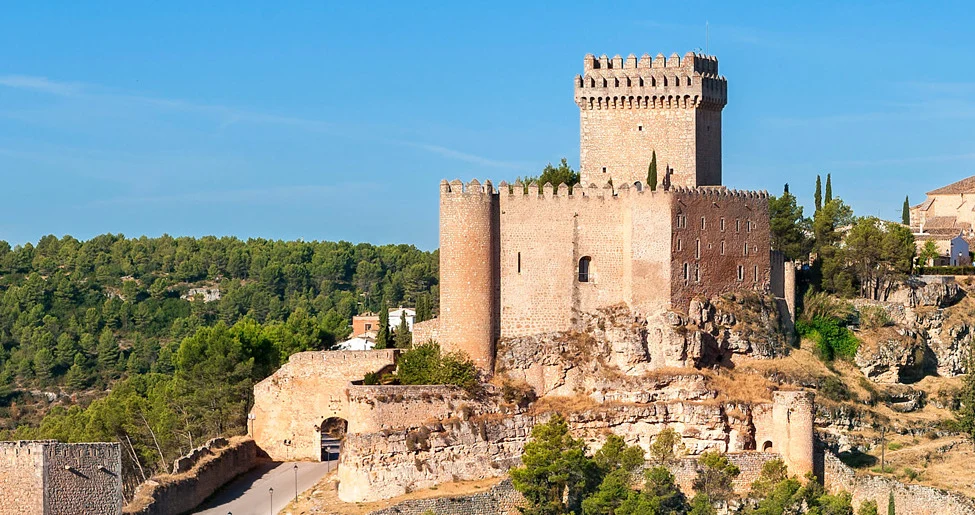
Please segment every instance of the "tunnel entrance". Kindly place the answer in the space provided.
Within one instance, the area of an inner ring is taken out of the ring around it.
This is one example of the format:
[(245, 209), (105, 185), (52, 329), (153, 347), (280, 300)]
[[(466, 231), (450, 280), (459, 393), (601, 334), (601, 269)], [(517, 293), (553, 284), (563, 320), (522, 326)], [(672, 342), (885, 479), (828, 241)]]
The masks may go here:
[(324, 420), (319, 427), (321, 443), (321, 454), (320, 461), (328, 461), (337, 460), (341, 449), (341, 445), (346, 435), (348, 427), (348, 422), (344, 419), (336, 417), (332, 417)]

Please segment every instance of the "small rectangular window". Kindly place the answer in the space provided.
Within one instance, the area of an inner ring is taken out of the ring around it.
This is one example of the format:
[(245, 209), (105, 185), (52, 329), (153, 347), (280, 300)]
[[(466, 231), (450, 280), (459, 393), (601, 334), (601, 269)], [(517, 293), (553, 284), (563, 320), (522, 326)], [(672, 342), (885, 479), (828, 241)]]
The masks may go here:
[(748, 244), (749, 243), (745, 242), (743, 248), (744, 252), (743, 254), (744, 256), (748, 256)]
[(706, 229), (706, 217), (702, 216), (701, 219), (701, 229), (704, 230)]
[(720, 244), (720, 254), (723, 255), (725, 254), (725, 241), (722, 240)]
[(757, 265), (755, 266), (754, 267), (754, 281), (757, 282), (758, 282), (759, 278), (759, 269)]
[(700, 258), (701, 256), (701, 244), (700, 239), (697, 239), (696, 241), (695, 258)]
[(722, 216), (719, 221), (720, 231), (723, 232), (725, 231), (725, 220)]
[(738, 281), (743, 281), (744, 279), (744, 269), (743, 265), (738, 265), (737, 271), (738, 277), (737, 276)]
[(643, 131), (643, 127), (642, 125), (638, 125), (638, 131)]
[(746, 223), (746, 232), (751, 232), (752, 227), (752, 223), (749, 219)]
[(736, 219), (736, 232), (740, 232), (740, 219)]
[(695, 269), (695, 282), (700, 283), (701, 279), (700, 270), (700, 266), (696, 264)]
[(677, 251), (681, 251), (682, 249), (682, 241), (679, 237), (676, 242), (676, 249)]
[(517, 273), (520, 274), (521, 274), (521, 254), (519, 251), (517, 254)]
[(602, 167), (602, 173), (606, 173), (607, 172), (607, 168), (606, 167)]
[(685, 262), (683, 265), (683, 277), (686, 282), (689, 278), (689, 264)]

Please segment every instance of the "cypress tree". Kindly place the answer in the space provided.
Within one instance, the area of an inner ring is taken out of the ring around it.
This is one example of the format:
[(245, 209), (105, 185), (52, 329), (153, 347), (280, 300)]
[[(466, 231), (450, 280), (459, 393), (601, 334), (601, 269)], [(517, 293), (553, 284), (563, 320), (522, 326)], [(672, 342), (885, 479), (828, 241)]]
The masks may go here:
[(892, 490), (889, 494), (888, 503), (888, 509), (887, 511), (888, 515), (895, 515), (895, 509), (894, 496)]
[(389, 326), (389, 315), (385, 297), (383, 297), (380, 304), (379, 315), (379, 326), (374, 349), (385, 349), (390, 347), (393, 342), (391, 336)]
[(649, 187), (650, 191), (656, 191), (658, 181), (657, 170), (657, 162), (655, 149), (652, 154), (652, 158), (648, 170), (647, 184)]
[(905, 225), (910, 225), (910, 212), (909, 199), (906, 195), (905, 198), (902, 209), (902, 223)]
[(814, 197), (815, 205), (815, 212), (818, 212), (822, 207), (822, 190), (821, 179), (819, 175), (817, 175), (816, 182)]
[(785, 183), (784, 188), (784, 194), (788, 194), (789, 192), (789, 184), (787, 183)]
[(412, 335), (409, 328), (405, 311), (404, 311), (401, 316), (399, 325), (395, 331), (394, 341), (396, 348), (405, 349), (411, 348), (412, 340)]
[(833, 199), (831, 183), (831, 174), (827, 174), (827, 179), (825, 188), (825, 192), (824, 203), (829, 203)]

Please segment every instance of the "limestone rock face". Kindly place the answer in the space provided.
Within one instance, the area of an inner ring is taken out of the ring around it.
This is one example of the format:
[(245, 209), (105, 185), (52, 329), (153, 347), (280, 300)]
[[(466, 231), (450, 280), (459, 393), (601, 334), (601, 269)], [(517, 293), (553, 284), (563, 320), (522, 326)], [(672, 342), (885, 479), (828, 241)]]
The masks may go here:
[(876, 382), (883, 383), (897, 383), (915, 379), (923, 373), (924, 343), (912, 332), (902, 330), (900, 334), (891, 328), (885, 328), (878, 332), (875, 344), (861, 344), (857, 351), (854, 361), (866, 377)]
[(928, 283), (913, 278), (903, 287), (892, 294), (889, 302), (858, 300), (853, 303), (859, 310), (882, 308), (890, 319), (889, 327), (862, 331), (857, 335), (865, 344), (860, 347), (855, 359), (856, 364), (871, 380), (881, 383), (913, 382), (923, 376), (935, 374), (946, 377), (952, 377), (964, 374), (967, 369), (968, 353), (975, 340), (975, 313), (970, 299), (965, 299), (966, 293), (955, 281), (932, 281)]
[[(624, 378), (645, 376), (655, 370), (666, 368), (700, 367), (729, 362), (735, 354), (766, 358), (784, 355), (788, 347), (778, 330), (778, 321), (775, 304), (756, 294), (748, 296), (730, 296), (708, 301), (693, 300), (690, 304), (688, 314), (666, 312), (646, 318), (620, 305), (580, 315), (579, 330), (501, 339), (498, 345), (497, 372), (530, 384), (540, 396), (567, 396), (611, 390), (618, 392), (647, 392), (646, 388), (627, 388)], [(691, 387), (689, 398), (700, 398), (708, 396), (699, 387)]]

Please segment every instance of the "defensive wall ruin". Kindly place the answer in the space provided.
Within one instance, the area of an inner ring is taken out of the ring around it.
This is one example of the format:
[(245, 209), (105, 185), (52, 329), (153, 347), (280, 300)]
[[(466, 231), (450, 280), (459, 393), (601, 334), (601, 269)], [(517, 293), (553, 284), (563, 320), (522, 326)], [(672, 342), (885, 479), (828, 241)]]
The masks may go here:
[(293, 354), (280, 369), (254, 386), (254, 405), (248, 419), (248, 431), (260, 448), (274, 460), (287, 461), (304, 459), (317, 461), (321, 459), (322, 425), (331, 418), (348, 422), (356, 420), (348, 414), (348, 389), (353, 381), (362, 380), (366, 374), (391, 370), (395, 362), (396, 350), (373, 350), (369, 351), (312, 351)]
[(121, 455), (119, 443), (92, 443), (70, 444), (53, 441), (0, 441), (0, 515), (74, 515), (82, 513), (119, 514), (122, 509)]

